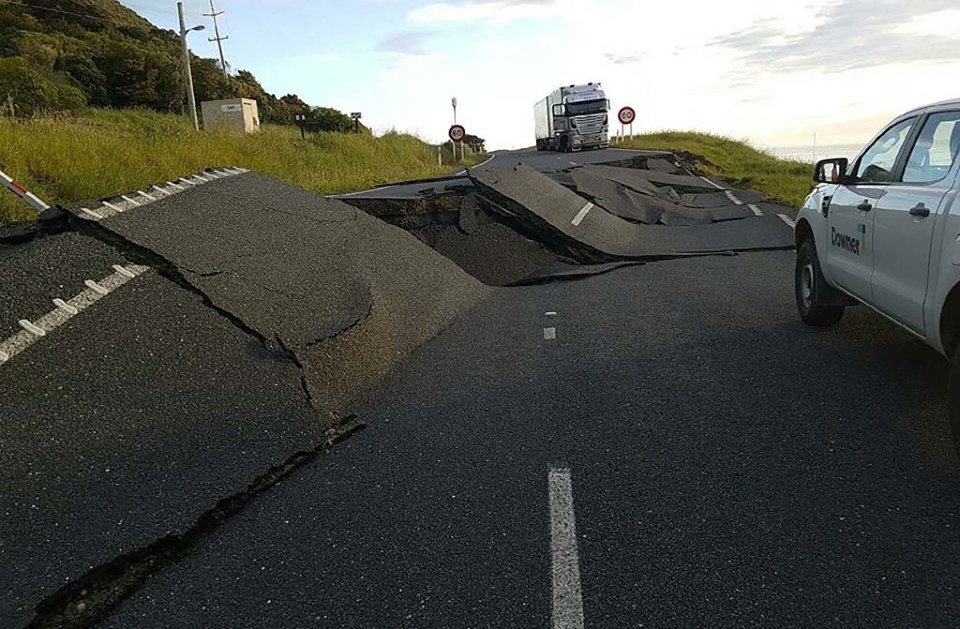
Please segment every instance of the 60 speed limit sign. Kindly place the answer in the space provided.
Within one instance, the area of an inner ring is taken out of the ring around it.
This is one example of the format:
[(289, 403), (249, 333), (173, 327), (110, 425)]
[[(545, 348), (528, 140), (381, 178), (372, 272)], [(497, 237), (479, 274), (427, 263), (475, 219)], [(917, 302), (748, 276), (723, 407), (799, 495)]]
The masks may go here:
[(628, 125), (632, 124), (635, 119), (636, 115), (635, 111), (632, 107), (626, 106), (628, 107), (624, 107), (619, 111), (618, 116), (619, 121), (624, 125)]
[(450, 140), (456, 143), (461, 141), (465, 138), (466, 132), (464, 127), (460, 125), (452, 125), (449, 131), (449, 136)]

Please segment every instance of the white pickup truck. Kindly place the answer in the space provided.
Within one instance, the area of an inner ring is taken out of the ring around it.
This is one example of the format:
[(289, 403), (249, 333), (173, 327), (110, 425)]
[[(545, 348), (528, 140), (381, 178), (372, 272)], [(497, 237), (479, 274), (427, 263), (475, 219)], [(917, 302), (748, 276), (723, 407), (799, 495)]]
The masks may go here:
[(960, 100), (952, 100), (912, 110), (893, 120), (852, 162), (846, 159), (824, 159), (815, 166), (814, 180), (819, 184), (805, 201), (796, 224), (797, 262), (795, 276), (796, 301), (802, 321), (821, 328), (839, 322), (846, 306), (864, 303), (925, 342), (951, 360), (949, 383), (950, 420), (955, 443), (960, 446), (960, 228)]

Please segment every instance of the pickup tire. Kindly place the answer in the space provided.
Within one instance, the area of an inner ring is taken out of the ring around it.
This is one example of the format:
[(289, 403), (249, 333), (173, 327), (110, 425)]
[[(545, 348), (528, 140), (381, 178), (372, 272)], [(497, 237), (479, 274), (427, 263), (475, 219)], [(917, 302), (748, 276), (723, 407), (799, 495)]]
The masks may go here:
[(951, 358), (947, 386), (948, 410), (948, 414), (953, 441), (959, 457), (960, 455), (960, 344), (955, 349)]
[(801, 320), (808, 325), (815, 327), (828, 327), (840, 321), (844, 312), (844, 306), (831, 305), (827, 306), (817, 304), (817, 297), (822, 287), (826, 286), (819, 262), (815, 242), (811, 238), (804, 241), (798, 250), (795, 274), (795, 291), (796, 301)]

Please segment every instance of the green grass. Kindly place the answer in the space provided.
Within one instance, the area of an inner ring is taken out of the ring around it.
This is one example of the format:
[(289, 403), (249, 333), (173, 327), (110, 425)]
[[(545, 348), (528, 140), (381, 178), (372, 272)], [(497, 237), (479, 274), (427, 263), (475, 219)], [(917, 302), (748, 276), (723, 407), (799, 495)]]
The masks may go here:
[(769, 200), (798, 209), (814, 185), (811, 179), (812, 165), (799, 161), (778, 159), (753, 147), (747, 143), (720, 136), (694, 132), (665, 131), (637, 136), (616, 147), (684, 151), (703, 157), (705, 161), (699, 165), (705, 175), (719, 177), (739, 187), (763, 192)]
[[(50, 204), (69, 204), (129, 192), (156, 182), (171, 180), (213, 166), (239, 166), (271, 175), (317, 193), (328, 194), (359, 190), (394, 181), (438, 176), (449, 173), (452, 166), (437, 166), (437, 149), (408, 134), (388, 133), (383, 136), (323, 133), (301, 139), (298, 129), (265, 125), (259, 134), (238, 137), (224, 134), (194, 133), (185, 117), (140, 110), (93, 110), (69, 118), (39, 118), (24, 122), (0, 117), (0, 168)], [(0, 188), (0, 222), (34, 220), (36, 212), (12, 194)]]

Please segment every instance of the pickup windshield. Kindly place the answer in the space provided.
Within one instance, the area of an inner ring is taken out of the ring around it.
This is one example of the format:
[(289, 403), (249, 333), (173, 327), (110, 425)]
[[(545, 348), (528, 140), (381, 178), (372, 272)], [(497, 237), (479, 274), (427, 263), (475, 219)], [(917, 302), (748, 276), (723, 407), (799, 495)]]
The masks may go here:
[(566, 104), (566, 111), (568, 116), (575, 116), (599, 113), (605, 113), (607, 110), (607, 101), (603, 98), (598, 100), (586, 101)]

